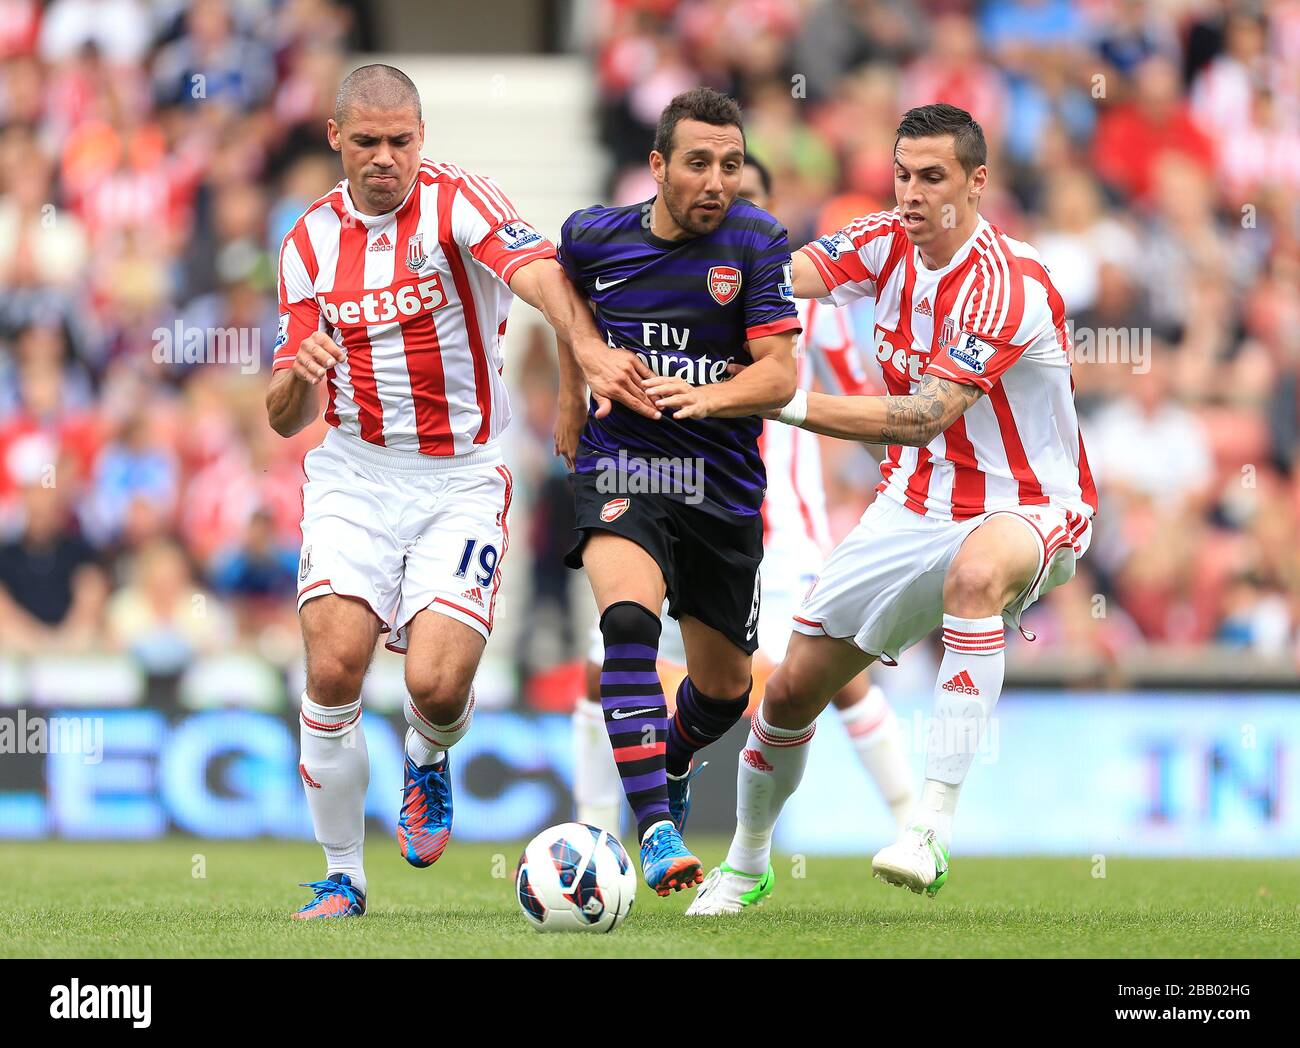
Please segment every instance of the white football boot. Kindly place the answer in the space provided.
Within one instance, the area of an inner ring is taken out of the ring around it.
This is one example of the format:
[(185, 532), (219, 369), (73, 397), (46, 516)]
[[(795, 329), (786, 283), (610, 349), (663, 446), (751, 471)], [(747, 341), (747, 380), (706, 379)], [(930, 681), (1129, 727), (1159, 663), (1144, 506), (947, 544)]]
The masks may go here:
[(948, 852), (938, 842), (934, 830), (916, 826), (905, 831), (898, 841), (880, 850), (873, 859), (872, 868), (875, 877), (889, 884), (907, 888), (913, 892), (934, 897), (946, 881), (948, 873)]
[(757, 876), (737, 872), (724, 862), (709, 873), (686, 912), (686, 916), (709, 916), (738, 913), (747, 908), (760, 905), (772, 892), (775, 880), (773, 867), (769, 866), (765, 875)]

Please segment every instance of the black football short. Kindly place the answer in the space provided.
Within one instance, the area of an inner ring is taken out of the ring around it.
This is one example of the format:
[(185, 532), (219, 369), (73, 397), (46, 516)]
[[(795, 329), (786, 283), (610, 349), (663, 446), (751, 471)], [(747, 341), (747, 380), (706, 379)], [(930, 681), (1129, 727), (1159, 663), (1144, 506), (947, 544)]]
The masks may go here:
[(761, 514), (723, 519), (692, 505), (657, 494), (614, 495), (597, 489), (598, 474), (574, 474), (570, 478), (575, 500), (575, 544), (564, 559), (567, 567), (582, 568), (582, 549), (592, 531), (606, 531), (625, 537), (645, 549), (660, 567), (666, 582), (669, 613), (674, 617), (691, 616), (717, 630), (748, 655), (758, 648), (757, 629), (761, 594), (759, 572), (763, 549), (763, 527)]

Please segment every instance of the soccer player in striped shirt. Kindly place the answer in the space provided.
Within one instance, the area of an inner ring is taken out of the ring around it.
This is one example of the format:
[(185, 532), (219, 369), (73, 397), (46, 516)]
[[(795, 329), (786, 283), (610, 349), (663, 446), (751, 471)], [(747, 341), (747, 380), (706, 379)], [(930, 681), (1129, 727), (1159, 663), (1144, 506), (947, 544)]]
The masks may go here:
[(861, 296), (875, 298), (876, 351), (890, 395), (837, 397), (798, 391), (777, 417), (786, 423), (836, 437), (889, 445), (876, 500), (828, 560), (797, 616), (785, 659), (769, 680), (740, 761), (737, 829), (723, 869), (708, 880), (687, 913), (705, 915), (739, 912), (756, 900), (769, 863), (773, 828), (782, 806), (800, 782), (816, 718), (837, 689), (877, 659), (889, 662), (941, 625), (945, 651), (936, 683), (924, 784), (908, 830), (874, 857), (873, 872), (889, 883), (934, 895), (947, 880), (950, 836), (958, 795), (1002, 686), (1005, 625), (1018, 627), (1023, 611), (1044, 593), (1068, 580), (1089, 544), (1097, 500), (1074, 408), (1064, 304), (1035, 250), (982, 219), (977, 206), (988, 179), (983, 131), (966, 111), (938, 103), (908, 111), (898, 126), (894, 154), (896, 209), (864, 217), (794, 253), (795, 295), (845, 304)]
[(284, 239), (279, 262), (280, 323), (267, 406), (271, 428), (288, 437), (316, 420), (325, 397), (326, 438), (306, 456), (298, 603), (306, 653), (307, 682), (301, 708), (299, 769), (317, 839), (326, 851), (326, 879), (310, 884), (314, 898), (294, 916), (304, 919), (361, 916), (367, 903), (362, 841), (369, 766), (361, 719), (361, 685), (381, 631), (389, 634), (388, 647), (406, 653), (407, 721), (405, 785), (396, 838), (408, 863), (426, 868), (439, 858), (450, 836), (453, 810), (448, 750), (469, 731), (474, 705), (472, 682), (493, 623), (508, 535), (512, 480), (498, 443), (511, 415), (502, 374), (501, 343), (514, 294), (536, 306), (570, 345), (594, 390), (650, 417), (658, 414), (636, 379), (650, 372), (630, 355), (609, 355), (583, 302), (556, 263), (554, 246), (525, 223), (495, 183), (454, 166), (421, 159), (424, 125), (416, 86), (393, 66), (369, 65), (350, 73), (340, 87), (327, 138), (341, 157), (345, 179), (307, 210)]
[[(764, 470), (757, 443), (763, 424), (759, 414), (787, 402), (795, 387), (794, 341), (799, 327), (789, 281), (790, 258), (785, 229), (766, 212), (737, 197), (745, 154), (740, 112), (733, 99), (703, 87), (674, 97), (661, 116), (650, 158), (657, 196), (641, 205), (587, 208), (569, 217), (562, 232), (560, 259), (567, 272), (591, 301), (613, 357), (638, 356), (656, 373), (644, 385), (663, 417), (653, 421), (595, 396), (578, 445), (574, 478), (577, 540), (565, 563), (586, 570), (598, 607), (604, 647), (600, 689), (605, 722), (626, 795), (636, 818), (645, 881), (661, 895), (699, 883), (704, 872), (679, 835), (689, 806), (688, 786), (693, 754), (725, 734), (747, 710), (759, 612)], [(681, 627), (688, 669), (670, 721), (656, 665), (664, 598)], [(730, 364), (748, 364), (744, 374), (728, 381)]]
[[(793, 617), (832, 546), (824, 493), (818, 435), (774, 421), (766, 421), (758, 440), (767, 478), (763, 515), (762, 599), (759, 613), (756, 681), (765, 679), (782, 659), (788, 643)], [(831, 699), (861, 762), (901, 829), (914, 804), (912, 774), (901, 727), (881, 688), (860, 674)], [(579, 699), (574, 716), (575, 771), (574, 792), (578, 820), (617, 832), (623, 791), (610, 748), (599, 692), (605, 642), (594, 623), (589, 640), (586, 674), (588, 698)], [(798, 387), (811, 388), (814, 383), (847, 394), (867, 394), (881, 388), (868, 374), (849, 329), (847, 311), (808, 300), (799, 303), (800, 334), (796, 358)], [(587, 397), (564, 396), (556, 429), (556, 450), (572, 468), (578, 439), (587, 418)], [(747, 154), (738, 196), (772, 213), (772, 176), (761, 162)], [(684, 674), (686, 658), (677, 622), (670, 616), (662, 619), (659, 661), (665, 677)]]

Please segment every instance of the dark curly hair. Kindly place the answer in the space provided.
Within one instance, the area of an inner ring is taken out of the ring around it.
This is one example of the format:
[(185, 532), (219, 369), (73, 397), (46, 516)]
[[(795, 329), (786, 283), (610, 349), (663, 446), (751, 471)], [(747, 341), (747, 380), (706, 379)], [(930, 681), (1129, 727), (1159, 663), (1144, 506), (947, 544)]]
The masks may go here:
[(716, 126), (736, 126), (744, 135), (740, 108), (734, 99), (710, 87), (698, 87), (678, 95), (672, 99), (662, 112), (657, 125), (653, 148), (666, 159), (670, 158), (676, 125), (683, 119), (690, 119)]

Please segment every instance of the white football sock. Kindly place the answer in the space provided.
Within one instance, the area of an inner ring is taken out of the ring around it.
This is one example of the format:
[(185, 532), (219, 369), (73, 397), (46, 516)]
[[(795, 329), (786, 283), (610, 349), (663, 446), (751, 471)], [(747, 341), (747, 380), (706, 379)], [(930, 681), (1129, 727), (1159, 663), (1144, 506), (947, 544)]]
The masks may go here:
[(945, 652), (936, 682), (933, 720), (927, 741), (926, 780), (913, 822), (934, 829), (943, 848), (948, 849), (959, 790), (967, 775), (993, 709), (999, 699), (1004, 677), (1004, 625), (1000, 615), (970, 620), (947, 614), (943, 615)]
[(940, 843), (945, 850), (949, 849), (952, 824), (961, 788), (960, 784), (949, 784), (928, 778), (923, 785), (920, 798), (907, 824), (908, 828), (917, 827), (921, 829), (933, 828)]
[(783, 805), (796, 789), (802, 777), (815, 724), (795, 730), (772, 727), (764, 721), (761, 708), (753, 715), (749, 737), (739, 759), (737, 782), (737, 828), (726, 859), (727, 864), (737, 871), (757, 875), (765, 873), (769, 865), (773, 831)]
[(364, 895), (366, 889), (363, 854), (364, 840), (365, 799), (369, 781), (369, 759), (361, 717), (361, 700), (342, 706), (328, 707), (317, 704), (303, 692), (300, 719), (300, 774), (312, 819), (316, 839), (324, 849), (327, 861), (327, 874), (345, 873)]
[(408, 694), (405, 706), (405, 717), (410, 728), (406, 735), (406, 752), (418, 768), (440, 763), (443, 753), (468, 733), (472, 719), (475, 703), (475, 694), (472, 685), (467, 704), (461, 715), (450, 725), (436, 725), (423, 716), (416, 707), (412, 698)]
[(882, 689), (873, 684), (866, 695), (854, 706), (839, 711), (841, 720), (847, 731), (859, 759), (879, 790), (900, 830), (906, 828), (915, 800), (909, 754), (897, 716), (889, 705)]
[(616, 835), (619, 830), (623, 789), (606, 728), (603, 709), (599, 700), (579, 698), (573, 713), (575, 759), (574, 792), (578, 821), (605, 829)]

